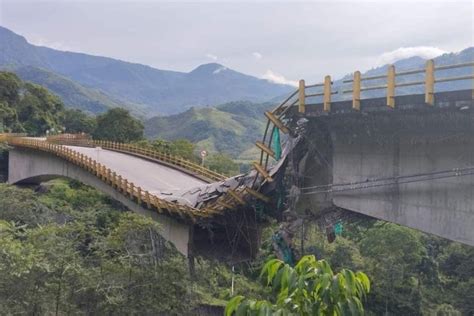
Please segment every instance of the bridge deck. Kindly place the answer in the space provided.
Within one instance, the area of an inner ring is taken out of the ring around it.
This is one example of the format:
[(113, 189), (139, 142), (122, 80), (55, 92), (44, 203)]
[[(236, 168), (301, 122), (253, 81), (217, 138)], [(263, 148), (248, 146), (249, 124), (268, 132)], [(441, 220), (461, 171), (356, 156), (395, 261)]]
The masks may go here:
[(72, 146), (66, 146), (95, 160), (113, 170), (123, 177), (151, 193), (159, 195), (187, 190), (197, 187), (205, 186), (206, 182), (175, 169), (134, 156), (100, 148), (96, 148)]

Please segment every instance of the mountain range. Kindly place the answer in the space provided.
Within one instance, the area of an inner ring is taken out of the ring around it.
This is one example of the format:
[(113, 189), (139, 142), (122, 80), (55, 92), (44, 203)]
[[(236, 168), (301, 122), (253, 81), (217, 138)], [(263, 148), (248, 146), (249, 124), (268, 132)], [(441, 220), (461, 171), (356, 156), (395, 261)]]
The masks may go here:
[[(197, 144), (200, 149), (206, 149), (211, 152), (226, 152), (239, 161), (246, 162), (255, 158), (258, 152), (253, 143), (262, 137), (263, 130), (265, 122), (263, 112), (268, 109), (274, 107), (279, 102), (274, 102), (256, 104), (248, 102), (234, 102), (211, 108), (191, 109), (185, 112), (175, 115), (163, 117), (156, 117), (145, 121), (145, 133), (148, 138), (162, 138), (170, 140), (181, 138), (186, 138)], [(470, 62), (474, 62), (474, 46), (457, 53), (445, 54), (434, 59), (436, 65), (449, 65)], [(399, 72), (410, 69), (421, 69), (425, 67), (426, 60), (420, 57), (413, 57), (397, 61), (394, 65)], [(437, 91), (444, 91), (473, 88), (473, 80), (463, 80), (437, 84)], [(353, 78), (351, 73), (342, 78), (334, 81), (333, 89), (339, 93), (333, 96), (333, 101), (343, 100), (352, 98), (350, 94), (343, 94), (342, 90), (347, 89), (352, 84), (344, 84), (343, 80)], [(474, 74), (474, 67), (467, 67), (444, 70), (437, 72), (437, 77), (449, 77), (470, 75)], [(423, 85), (409, 87), (397, 88), (396, 95), (419, 93), (424, 93)], [(388, 65), (384, 65), (365, 72), (361, 76), (374, 76), (386, 74)], [(397, 78), (397, 82), (410, 81), (423, 81), (424, 73)], [(368, 91), (363, 93), (362, 98), (368, 98), (382, 96), (387, 92), (383, 90)], [(372, 80), (369, 85), (381, 85), (386, 83), (382, 80)], [(313, 98), (310, 102), (321, 102), (320, 98)], [(172, 128), (179, 125), (181, 128)]]
[(112, 106), (122, 106), (147, 116), (179, 113), (191, 107), (211, 106), (233, 101), (246, 100), (256, 102), (263, 102), (291, 91), (292, 87), (275, 83), (240, 73), (217, 63), (200, 65), (189, 73), (156, 69), (148, 66), (105, 57), (96, 56), (80, 53), (66, 52), (30, 44), (25, 38), (3, 27), (0, 27), (0, 67), (17, 73), (22, 79), (43, 85), (61, 97), (68, 106), (79, 108), (95, 113), (100, 113)]
[[(0, 68), (8, 69), (18, 74), (20, 78), (42, 85), (61, 97), (66, 106), (78, 108), (94, 113), (101, 113), (112, 107), (125, 107), (144, 119), (145, 135), (149, 138), (161, 138), (169, 140), (185, 138), (197, 144), (200, 149), (206, 149), (211, 152), (225, 152), (242, 161), (252, 160), (256, 152), (253, 143), (260, 138), (264, 125), (263, 112), (272, 107), (296, 88), (288, 86), (276, 84), (237, 72), (217, 63), (202, 65), (188, 73), (155, 69), (148, 66), (126, 62), (110, 58), (55, 50), (30, 44), (22, 37), (5, 28), (0, 27)], [(435, 58), (435, 65), (457, 64), (474, 61), (474, 46), (459, 52), (445, 54)], [(423, 69), (427, 60), (417, 56), (400, 60), (394, 63), (397, 72), (410, 69)], [(339, 92), (333, 96), (333, 101), (350, 99), (352, 95), (341, 93), (352, 84), (344, 84), (343, 80), (352, 78), (352, 73), (333, 81), (333, 90)], [(465, 80), (437, 84), (437, 91), (473, 88), (473, 81)], [(474, 73), (474, 67), (443, 70), (437, 73), (437, 77), (465, 76)], [(419, 93), (423, 93), (423, 85), (397, 88), (396, 95)], [(365, 71), (362, 76), (375, 76), (387, 74), (388, 64)], [(423, 80), (424, 73), (396, 78), (398, 82)], [(362, 92), (362, 98), (384, 96), (384, 89)], [(383, 85), (385, 80), (371, 80), (369, 85)], [(313, 98), (307, 103), (320, 102), (320, 98)]]

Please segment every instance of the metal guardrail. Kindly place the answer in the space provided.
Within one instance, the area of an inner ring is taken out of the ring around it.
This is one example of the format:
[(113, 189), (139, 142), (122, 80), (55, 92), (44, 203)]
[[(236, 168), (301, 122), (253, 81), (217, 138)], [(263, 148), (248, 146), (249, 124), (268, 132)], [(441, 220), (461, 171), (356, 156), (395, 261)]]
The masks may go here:
[[(351, 88), (342, 90), (342, 94), (352, 93), (352, 108), (357, 111), (360, 111), (361, 92), (365, 91), (386, 89), (387, 107), (395, 108), (395, 89), (398, 87), (424, 85), (425, 95), (425, 103), (428, 105), (434, 105), (435, 84), (438, 83), (463, 80), (474, 80), (474, 73), (469, 75), (461, 76), (438, 78), (436, 76), (436, 71), (458, 68), (474, 67), (474, 62), (461, 63), (457, 64), (435, 66), (434, 60), (428, 60), (424, 69), (416, 69), (398, 72), (397, 73), (394, 65), (389, 66), (385, 75), (370, 76), (362, 77), (360, 71), (353, 72), (353, 78), (349, 79), (343, 80), (343, 84), (353, 83)], [(323, 97), (323, 110), (328, 113), (331, 108), (331, 96), (339, 93), (336, 91), (332, 91), (332, 87), (333, 83), (330, 76), (326, 76), (323, 83), (319, 83), (310, 85), (306, 85), (304, 80), (299, 80), (299, 89), (294, 93), (298, 94), (298, 99), (290, 105), (292, 106), (297, 105), (299, 113), (305, 113), (306, 98), (321, 96)], [(405, 82), (397, 82), (396, 78), (411, 75), (424, 73), (424, 80)], [(362, 85), (363, 82), (369, 82), (372, 80), (385, 80), (385, 84), (373, 85)], [(321, 92), (308, 94), (306, 91), (311, 88), (322, 88)]]
[(63, 134), (48, 137), (47, 141), (51, 143), (64, 145), (94, 147), (100, 147), (111, 150), (132, 154), (144, 156), (178, 168), (198, 177), (210, 183), (214, 181), (221, 181), (226, 179), (227, 177), (209, 169), (185, 159), (171, 154), (145, 148), (133, 144), (129, 144), (107, 141), (92, 140), (87, 134)]
[(196, 222), (199, 219), (205, 219), (214, 216), (218, 211), (211, 208), (201, 209), (197, 209), (186, 205), (182, 205), (164, 200), (136, 185), (107, 167), (93, 159), (62, 145), (55, 144), (45, 141), (37, 140), (29, 138), (15, 137), (8, 135), (5, 139), (9, 145), (34, 149), (46, 152), (51, 153), (74, 164), (91, 173), (123, 195), (143, 207), (157, 212), (166, 215), (179, 218), (186, 221)]
[[(48, 141), (31, 138), (25, 138), (23, 134), (0, 134), (0, 140), (4, 139), (10, 146), (23, 147), (48, 152), (69, 161), (74, 164), (88, 171), (124, 195), (140, 205), (146, 208), (168, 216), (175, 217), (195, 223), (198, 220), (208, 220), (223, 213), (227, 209), (233, 209), (247, 203), (247, 199), (250, 195), (255, 196), (262, 196), (258, 193), (249, 188), (241, 187), (234, 189), (230, 189), (214, 199), (206, 201), (198, 208), (194, 208), (189, 206), (163, 200), (129, 181), (125, 178), (91, 158), (69, 148), (64, 146), (69, 144), (56, 144), (50, 141), (65, 141), (61, 137), (55, 136)], [(125, 144), (102, 142), (95, 142), (86, 137), (77, 137), (67, 136), (66, 138), (70, 140), (72, 144), (83, 146), (94, 146), (98, 144), (111, 149), (122, 148), (125, 152), (130, 153), (138, 147)]]
[(0, 142), (5, 142), (7, 141), (9, 137), (24, 137), (28, 135), (25, 133), (0, 133)]

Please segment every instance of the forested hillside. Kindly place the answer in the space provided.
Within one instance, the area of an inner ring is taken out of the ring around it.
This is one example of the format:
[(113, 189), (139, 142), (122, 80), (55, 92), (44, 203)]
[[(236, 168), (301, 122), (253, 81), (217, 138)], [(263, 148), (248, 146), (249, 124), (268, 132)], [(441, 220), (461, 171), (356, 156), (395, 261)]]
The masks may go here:
[[(231, 273), (224, 265), (201, 260), (196, 265), (196, 278), (192, 280), (188, 273), (186, 260), (169, 244), (159, 236), (159, 225), (150, 219), (127, 211), (121, 206), (94, 190), (73, 182), (56, 181), (40, 187), (36, 192), (27, 188), (22, 189), (0, 184), (0, 244), (2, 248), (0, 255), (0, 309), (2, 315), (129, 315), (133, 314), (152, 315), (163, 313), (167, 315), (198, 315), (202, 305), (223, 306), (230, 293)], [(258, 296), (264, 293), (257, 283), (239, 274), (235, 280), (237, 293), (249, 293)]]
[(82, 110), (92, 114), (97, 114), (102, 113), (113, 107), (121, 107), (130, 109), (137, 115), (142, 116), (143, 114), (139, 107), (129, 103), (124, 103), (113, 99), (99, 90), (92, 88), (87, 88), (67, 78), (52, 72), (43, 69), (30, 66), (12, 68), (12, 70), (23, 80), (42, 85), (60, 97), (66, 107)]
[[(234, 158), (246, 160), (253, 159), (251, 147), (254, 142), (262, 137), (265, 123), (263, 115), (264, 111), (274, 106), (274, 104), (266, 103), (257, 104), (249, 102), (233, 102), (214, 107), (199, 109), (193, 108), (185, 112), (175, 115), (163, 117), (156, 117), (149, 120), (145, 121), (145, 136), (151, 139), (156, 138), (160, 138), (168, 140), (174, 140), (183, 138), (195, 143), (198, 148), (205, 149), (210, 152), (223, 152), (230, 155)], [(177, 126), (181, 128), (174, 128)]]
[[(33, 190), (0, 184), (0, 242), (2, 249), (0, 256), (0, 309), (7, 314), (34, 314), (38, 315), (59, 314), (103, 314), (126, 315), (132, 314), (151, 315), (162, 313), (169, 315), (210, 315), (208, 306), (223, 306), (231, 296), (232, 274), (228, 266), (200, 258), (196, 263), (196, 278), (191, 278), (187, 269), (187, 261), (159, 236), (159, 228), (156, 223), (142, 216), (128, 212), (120, 205), (92, 189), (74, 182), (53, 181)], [(365, 271), (371, 280), (372, 289), (364, 305), (368, 315), (381, 315), (387, 311), (392, 315), (471, 315), (474, 311), (474, 248), (465, 246), (394, 225), (367, 219), (342, 221), (344, 230), (334, 243), (327, 243), (325, 233), (308, 223), (303, 247), (305, 254), (315, 254), (318, 259), (326, 259), (336, 272), (346, 268)], [(274, 256), (271, 237), (276, 225), (270, 225), (264, 232), (264, 241), (260, 255), (256, 260), (235, 267), (234, 293), (256, 298), (268, 298), (269, 294), (259, 282), (258, 275), (262, 263)]]
[(61, 124), (64, 108), (61, 100), (46, 89), (38, 85), (21, 81), (16, 75), (6, 72), (0, 72), (0, 131), (25, 132), (31, 135), (39, 135), (44, 134), (46, 130), (53, 129), (58, 130), (62, 128)]

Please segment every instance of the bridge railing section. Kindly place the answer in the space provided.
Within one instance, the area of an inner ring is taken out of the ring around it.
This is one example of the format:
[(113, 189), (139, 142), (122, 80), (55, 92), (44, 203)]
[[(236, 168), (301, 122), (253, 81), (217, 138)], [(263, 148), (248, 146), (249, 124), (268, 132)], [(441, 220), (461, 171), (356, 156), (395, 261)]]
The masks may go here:
[[(269, 202), (269, 198), (258, 192), (265, 181), (266, 182), (272, 182), (273, 179), (268, 172), (268, 167), (270, 158), (277, 160), (279, 159), (272, 148), (273, 138), (274, 133), (290, 134), (290, 130), (286, 125), (286, 119), (285, 115), (291, 108), (297, 104), (299, 100), (298, 97), (299, 92), (298, 90), (294, 92), (282, 102), (276, 108), (271, 111), (267, 111), (264, 113), (267, 119), (267, 123), (265, 129), (262, 141), (257, 141), (255, 144), (260, 151), (260, 156), (259, 161), (253, 162), (253, 169), (257, 172), (252, 184), (251, 187), (246, 189), (248, 194), (249, 194), (256, 198), (265, 202)], [(262, 181), (258, 180), (262, 177)]]
[[(360, 71), (355, 71), (352, 78), (341, 81), (345, 85), (350, 84), (350, 86), (342, 87), (342, 90), (334, 91), (334, 83), (329, 75), (325, 77), (324, 82), (310, 85), (306, 85), (304, 80), (299, 80), (299, 87), (297, 91), (298, 100), (291, 105), (298, 105), (298, 113), (305, 113), (308, 102), (308, 98), (322, 97), (323, 110), (330, 113), (332, 96), (336, 94), (343, 94), (342, 100), (351, 93), (352, 107), (356, 112), (360, 110), (361, 93), (365, 91), (380, 90), (385, 90), (386, 105), (391, 108), (395, 107), (396, 88), (412, 86), (424, 86), (425, 102), (428, 105), (434, 105), (435, 84), (440, 83), (463, 80), (474, 80), (474, 71), (466, 75), (446, 77), (438, 77), (438, 72), (449, 69), (474, 67), (474, 62), (470, 62), (448, 65), (435, 65), (434, 60), (428, 60), (423, 69), (412, 69), (397, 72), (394, 65), (390, 65), (387, 69), (386, 74), (370, 76), (362, 76)], [(414, 75), (421, 75), (425, 78), (421, 80), (417, 79), (411, 80)], [(402, 81), (396, 79), (397, 78), (410, 79)], [(384, 82), (381, 85), (380, 81)]]
[(51, 143), (74, 146), (95, 147), (100, 147), (111, 150), (147, 157), (178, 168), (184, 171), (203, 178), (209, 182), (216, 181), (222, 181), (227, 177), (183, 158), (167, 153), (147, 148), (142, 147), (132, 144), (121, 143), (108, 141), (92, 140), (90, 136), (85, 134), (62, 134), (48, 137), (47, 141)]
[(0, 142), (5, 142), (11, 137), (24, 137), (28, 135), (25, 133), (0, 133)]
[(267, 198), (259, 193), (249, 188), (240, 187), (233, 189), (228, 189), (215, 199), (207, 201), (198, 208), (167, 201), (156, 196), (136, 185), (99, 162), (66, 146), (32, 138), (12, 137), (8, 137), (7, 141), (10, 145), (18, 147), (24, 147), (51, 153), (76, 165), (86, 170), (114, 188), (116, 190), (133, 201), (145, 208), (156, 211), (161, 214), (179, 218), (194, 222), (201, 219), (208, 219), (215, 216), (222, 215), (225, 209), (234, 209), (240, 205), (246, 205), (248, 196), (252, 196), (266, 200)]
[(215, 211), (211, 208), (207, 209), (198, 209), (185, 205), (175, 203), (162, 199), (155, 195), (145, 190), (131, 182), (106, 166), (87, 156), (67, 147), (39, 140), (17, 137), (9, 137), (7, 141), (12, 146), (24, 147), (51, 153), (78, 166), (92, 174), (131, 200), (137, 203), (141, 206), (150, 210), (156, 211), (161, 214), (167, 215), (180, 218), (184, 220), (194, 222), (199, 219), (203, 219), (212, 216)]
[(145, 156), (186, 170), (206, 178), (213, 181), (221, 181), (226, 179), (227, 177), (209, 169), (185, 159), (171, 154), (158, 151), (146, 148), (141, 147), (133, 144), (129, 144), (119, 143), (107, 141), (94, 141), (95, 144), (101, 147), (109, 149)]
[(83, 133), (77, 134), (72, 134), (62, 133), (64, 134), (52, 135), (47, 136), (46, 140), (51, 143), (59, 144), (63, 144), (68, 143), (66, 144), (71, 145), (75, 144), (79, 146), (92, 146), (92, 137), (88, 134)]

